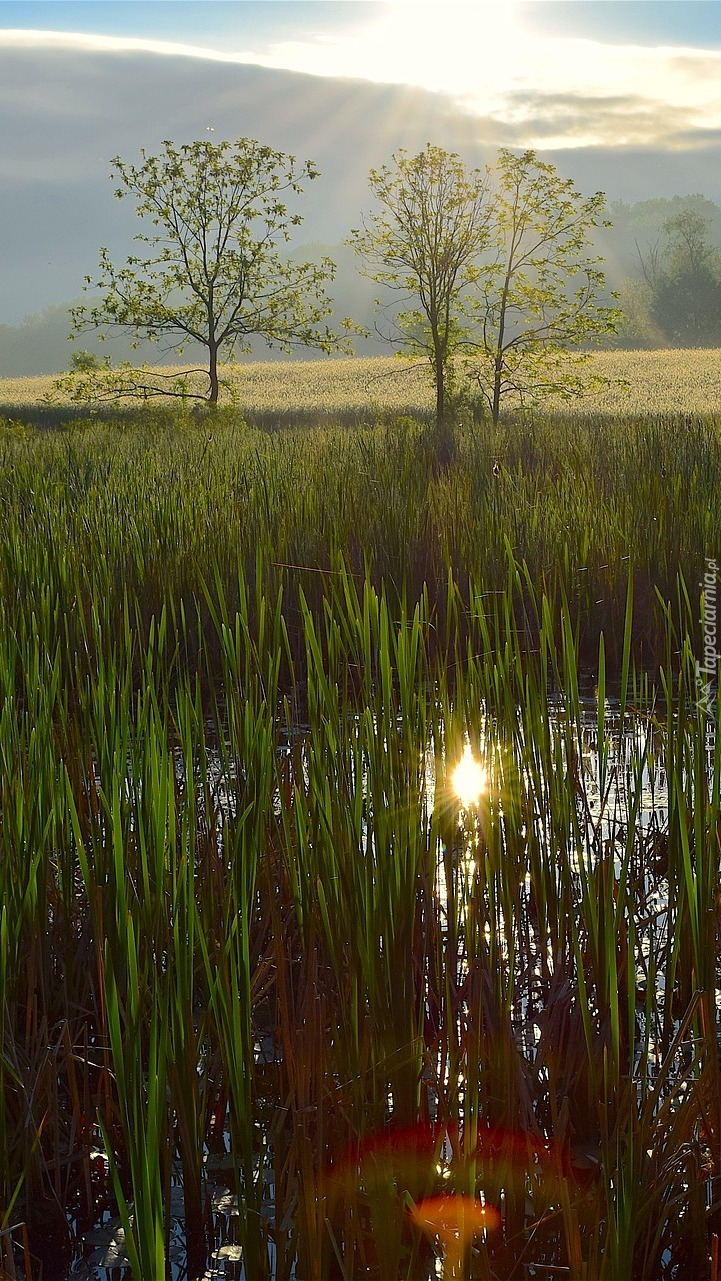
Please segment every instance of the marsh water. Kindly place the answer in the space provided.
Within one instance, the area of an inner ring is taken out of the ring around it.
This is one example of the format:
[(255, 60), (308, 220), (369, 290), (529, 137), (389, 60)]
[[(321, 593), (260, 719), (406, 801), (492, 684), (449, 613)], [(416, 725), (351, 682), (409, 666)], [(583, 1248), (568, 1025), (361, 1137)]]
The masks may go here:
[[(449, 867), (456, 898), (465, 884), (469, 902), (478, 888), (478, 867), (490, 848), (505, 849), (508, 820), (527, 851), (541, 846), (563, 871), (579, 902), (587, 901), (591, 881), (601, 899), (609, 877), (612, 899), (626, 898), (625, 926), (633, 927), (637, 995), (632, 1077), (644, 1057), (643, 1072), (652, 1074), (668, 1043), (664, 997), (665, 969), (656, 962), (669, 948), (669, 782), (665, 708), (658, 706), (638, 712), (607, 699), (600, 719), (597, 699), (591, 694), (579, 702), (580, 714), (571, 719), (562, 699), (548, 701), (546, 731), (557, 768), (555, 781), (545, 777), (532, 743), (518, 744), (489, 717), (479, 720), (480, 732), (466, 745), (485, 767), (485, 790), (465, 806), (439, 793), (448, 788), (449, 764), (430, 746), (419, 763), (420, 811), (428, 831), (433, 832), (433, 814), (439, 805), (454, 807), (452, 860), (445, 842), (435, 836), (435, 891), (441, 898), (445, 932)], [(508, 946), (523, 932), (530, 943), (509, 1010), (512, 1031), (524, 1059), (532, 1064), (542, 1039), (545, 1013), (538, 994), (554, 967), (551, 940), (537, 929), (539, 906), (530, 868), (521, 865), (511, 901), (515, 921), (507, 921), (508, 904), (498, 905), (493, 922), (486, 918), (485, 931), (496, 930), (498, 964), (515, 965)], [(236, 1228), (239, 1212), (229, 1128), (203, 1154), (203, 1195), (210, 1250), (204, 1277), (249, 1281)], [(261, 1208), (266, 1225), (269, 1276), (279, 1276), (274, 1238), (277, 1225), (273, 1150), (278, 1114), (286, 1105), (281, 1092), (273, 1092), (284, 1057), (283, 1041), (263, 1005), (254, 1043), (256, 1082), (266, 1133), (259, 1135), (256, 1177), (262, 1189)], [(67, 1277), (98, 1281), (119, 1281), (130, 1277), (123, 1228), (107, 1202), (93, 1226), (74, 1224), (76, 1256)], [(170, 1200), (168, 1270), (175, 1281), (188, 1277), (181, 1167), (176, 1166)], [(233, 817), (238, 780), (229, 775), (227, 754), (209, 751), (206, 772), (218, 817)], [(313, 745), (300, 728), (280, 739), (277, 751), (280, 770), (298, 772), (307, 786)], [(702, 754), (708, 785), (712, 787), (716, 749), (716, 724), (705, 721)], [(558, 824), (551, 787), (565, 790), (574, 821)], [(100, 1183), (107, 1179), (107, 1161), (101, 1144), (90, 1155)], [(447, 1132), (440, 1149), (440, 1164), (453, 1162), (453, 1146)], [(439, 1101), (430, 1085), (425, 1107), (432, 1123)], [(533, 797), (533, 806), (512, 817), (520, 793)], [(283, 1273), (291, 1281), (302, 1281), (295, 1262), (286, 1260)], [(441, 1276), (442, 1264), (439, 1252), (426, 1275)], [(370, 781), (361, 775), (351, 785), (366, 793)], [(367, 853), (375, 839), (362, 820)], [(178, 757), (178, 780), (182, 787), (185, 765)], [(500, 829), (500, 842), (491, 838), (491, 829)], [(715, 1007), (721, 1007), (721, 992), (716, 988)], [(461, 929), (457, 946), (468, 946)], [(201, 1060), (197, 1070), (201, 1077), (207, 1066)], [(276, 810), (284, 803), (278, 792)]]

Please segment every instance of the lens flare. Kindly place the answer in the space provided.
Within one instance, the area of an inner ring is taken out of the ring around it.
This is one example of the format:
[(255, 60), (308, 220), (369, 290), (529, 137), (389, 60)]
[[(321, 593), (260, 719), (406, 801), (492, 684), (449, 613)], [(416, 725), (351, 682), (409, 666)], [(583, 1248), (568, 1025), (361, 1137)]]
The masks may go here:
[(488, 777), (485, 769), (481, 762), (475, 758), (469, 745), (466, 745), (460, 761), (453, 772), (451, 781), (454, 792), (464, 809), (479, 802), (481, 797), (488, 789)]
[(438, 1238), (444, 1253), (444, 1280), (461, 1276), (463, 1255), (474, 1237), (481, 1233), (498, 1229), (501, 1221), (499, 1212), (492, 1206), (483, 1203), (475, 1198), (462, 1195), (441, 1195), (424, 1199), (410, 1209), (411, 1216), (418, 1226), (429, 1235)]

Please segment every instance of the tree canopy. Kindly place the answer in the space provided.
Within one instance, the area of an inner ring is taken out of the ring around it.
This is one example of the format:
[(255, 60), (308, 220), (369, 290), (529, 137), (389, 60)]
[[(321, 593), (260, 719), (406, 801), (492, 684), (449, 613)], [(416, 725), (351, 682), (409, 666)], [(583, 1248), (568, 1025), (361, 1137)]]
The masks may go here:
[(588, 360), (588, 347), (614, 329), (618, 315), (616, 308), (603, 303), (605, 281), (601, 259), (592, 251), (591, 231), (604, 221), (605, 196), (600, 192), (585, 198), (570, 180), (560, 176), (554, 166), (540, 160), (532, 149), (519, 155), (501, 148), (494, 171), (489, 259), (480, 272), (476, 307), (477, 337), (475, 354), (469, 368), (495, 423), (498, 419), (503, 399), (512, 394), (523, 401), (550, 393), (570, 398), (584, 388), (578, 366)]
[(650, 251), (645, 270), (651, 293), (651, 314), (668, 341), (676, 345), (691, 346), (712, 346), (721, 341), (721, 282), (718, 275), (718, 255), (709, 242), (709, 220), (694, 209), (687, 209), (664, 221), (662, 229), (664, 241), (663, 250), (657, 245)]
[(479, 170), (468, 170), (458, 156), (430, 143), (416, 157), (402, 149), (393, 155), (393, 165), (371, 170), (368, 182), (379, 207), (364, 219), (361, 228), (352, 231), (351, 242), (365, 261), (371, 278), (400, 295), (407, 306), (393, 313), (391, 338), (404, 349), (420, 353), (429, 361), (436, 394), (436, 421), (441, 424), (446, 414), (448, 386), (453, 374), (453, 361), (460, 344), (468, 337), (467, 310), (469, 291), (478, 278), (480, 254), (488, 236), (487, 174)]
[(308, 345), (328, 351), (337, 347), (340, 339), (325, 324), (332, 307), (325, 290), (334, 273), (334, 264), (326, 257), (319, 263), (293, 261), (283, 250), (303, 217), (288, 206), (319, 173), (311, 162), (298, 163), (295, 158), (248, 138), (235, 141), (200, 141), (180, 146), (166, 140), (157, 157), (142, 151), (142, 163), (136, 166), (116, 157), (112, 163), (117, 198), (133, 197), (142, 228), (135, 238), (147, 248), (144, 255), (130, 256), (123, 267), (116, 267), (107, 248), (100, 249), (100, 278), (86, 277), (86, 289), (101, 295), (99, 302), (72, 310), (75, 329), (112, 326), (130, 332), (134, 337), (164, 340), (168, 350), (181, 351), (189, 341), (207, 349), (208, 401), (219, 399), (219, 359), (247, 349), (248, 337), (260, 334), (268, 344), (288, 351)]
[(394, 330), (388, 336), (402, 349), (420, 352), (429, 360), (436, 392), (436, 419), (439, 424), (447, 414), (449, 384), (458, 388), (461, 372), (475, 384), (495, 423), (504, 399), (511, 394), (522, 401), (552, 392), (567, 398), (583, 390), (579, 367), (588, 357), (588, 347), (614, 329), (618, 311), (604, 299), (605, 280), (601, 260), (592, 248), (591, 233), (604, 219), (604, 193), (585, 197), (531, 150), (519, 155), (501, 148), (494, 169), (468, 171), (459, 156), (430, 144), (415, 158), (402, 151), (395, 154), (392, 165), (371, 171), (369, 181), (379, 207), (352, 234), (352, 243), (365, 260), (371, 276), (412, 305), (392, 314)]

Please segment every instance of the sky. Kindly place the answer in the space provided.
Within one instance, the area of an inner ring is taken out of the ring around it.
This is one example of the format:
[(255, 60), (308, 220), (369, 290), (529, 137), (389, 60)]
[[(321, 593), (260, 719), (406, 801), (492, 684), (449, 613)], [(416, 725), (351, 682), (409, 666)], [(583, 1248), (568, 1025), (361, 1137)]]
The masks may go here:
[(85, 274), (95, 271), (99, 245), (108, 245), (114, 256), (131, 251), (134, 227), (129, 202), (113, 201), (109, 175), (113, 155), (134, 161), (143, 147), (152, 153), (165, 140), (252, 137), (318, 163), (323, 178), (306, 197), (304, 235), (333, 247), (346, 236), (368, 198), (368, 168), (386, 163), (397, 147), (420, 149), (428, 140), (458, 152), (474, 165), (492, 162), (497, 147), (535, 148), (586, 191), (605, 190), (610, 199), (632, 201), (701, 191), (721, 204), (721, 0), (356, 0), (0, 0), (0, 325), (79, 296)]
[(480, 0), (474, 2), (407, 0), (262, 0), (124, 0), (26, 0), (25, 4), (0, 2), (0, 57), (3, 45), (96, 50), (148, 50), (328, 76), (416, 86), (449, 96), (460, 108), (510, 129), (520, 146), (561, 147), (659, 145), (671, 147), (702, 146), (721, 126), (721, 4), (715, 0)]

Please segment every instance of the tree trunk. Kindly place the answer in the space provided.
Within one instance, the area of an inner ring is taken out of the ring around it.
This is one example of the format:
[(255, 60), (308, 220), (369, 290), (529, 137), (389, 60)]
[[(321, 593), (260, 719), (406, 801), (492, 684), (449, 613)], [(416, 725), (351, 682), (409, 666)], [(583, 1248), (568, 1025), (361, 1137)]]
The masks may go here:
[(494, 426), (498, 424), (500, 412), (502, 376), (502, 359), (497, 355), (494, 368), (493, 398), (492, 403), (492, 422)]
[(502, 394), (502, 389), (504, 354), (505, 326), (510, 286), (515, 272), (513, 246), (511, 248), (506, 268), (500, 303), (497, 340), (494, 364), (494, 380), (493, 387), (492, 420), (494, 426), (498, 424)]
[(436, 382), (436, 424), (440, 427), (444, 420), (445, 416), (445, 399), (444, 376), (443, 366), (437, 371)]
[(436, 427), (440, 429), (445, 417), (445, 362), (439, 334), (436, 326), (431, 318), (431, 325), (433, 344), (433, 357), (432, 364), (436, 393)]
[(216, 344), (209, 344), (209, 390), (208, 401), (212, 404), (217, 404), (219, 391), (218, 372), (218, 353)]
[(444, 364), (442, 358), (436, 356), (435, 366), (436, 396), (436, 424), (439, 429), (444, 422), (446, 413), (445, 394), (445, 373)]
[(451, 465), (456, 453), (456, 446), (454, 426), (450, 419), (449, 409), (446, 398), (445, 371), (445, 360), (437, 345), (434, 354), (433, 369), (436, 388), (436, 406), (434, 427), (432, 433), (433, 469), (436, 473), (444, 471)]

